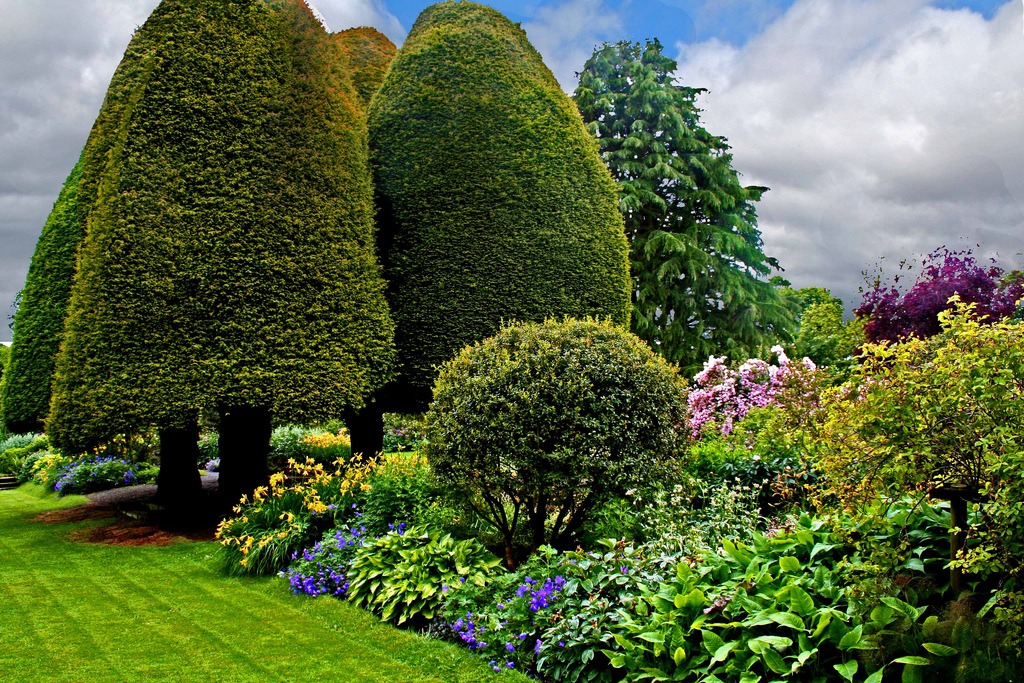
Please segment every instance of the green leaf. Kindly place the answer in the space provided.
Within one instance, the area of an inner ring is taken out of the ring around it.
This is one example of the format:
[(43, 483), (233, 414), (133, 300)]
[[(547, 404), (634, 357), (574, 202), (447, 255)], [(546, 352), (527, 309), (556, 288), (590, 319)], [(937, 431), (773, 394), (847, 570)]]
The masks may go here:
[(804, 622), (795, 614), (788, 612), (775, 612), (767, 615), (770, 620), (782, 626), (795, 629), (802, 630), (806, 629)]
[(712, 663), (724, 662), (735, 649), (739, 643), (739, 641), (731, 641), (723, 645), (716, 650), (712, 658)]
[(775, 673), (780, 674), (789, 673), (789, 668), (785, 663), (782, 657), (773, 649), (769, 647), (762, 651), (761, 656), (768, 668)]
[(846, 680), (852, 682), (855, 675), (859, 668), (858, 661), (854, 659), (840, 664), (834, 664), (833, 666), (838, 673)]
[(758, 642), (763, 643), (781, 652), (793, 645), (793, 640), (786, 637), (770, 635), (765, 635), (753, 639), (749, 642)]
[(926, 666), (931, 664), (929, 659), (918, 656), (909, 655), (905, 656), (902, 656), (893, 660), (893, 663), (898, 663), (919, 666)]
[(713, 654), (725, 644), (724, 640), (717, 634), (709, 630), (702, 630), (701, 633), (702, 634), (703, 646), (709, 654)]
[(642, 640), (653, 643), (660, 644), (664, 644), (665, 639), (664, 634), (656, 632), (651, 632), (649, 631), (647, 632), (640, 633), (637, 637)]
[(863, 683), (882, 683), (883, 676), (884, 672), (884, 667), (872, 673)]
[(673, 659), (676, 665), (679, 667), (686, 658), (686, 650), (682, 647), (677, 647), (673, 655)]
[(903, 670), (901, 677), (901, 683), (922, 683), (923, 679), (923, 670), (921, 666), (908, 665)]
[(779, 565), (783, 572), (790, 573), (800, 572), (801, 568), (801, 564), (797, 558), (790, 556), (784, 556), (779, 559)]
[(916, 621), (919, 616), (925, 611), (926, 607), (918, 609), (908, 603), (891, 596), (886, 596), (881, 598), (882, 602), (905, 616), (912, 621)]
[(942, 644), (931, 642), (922, 643), (922, 647), (928, 652), (940, 657), (949, 657), (957, 654), (958, 650), (952, 647)]
[(813, 598), (802, 588), (796, 585), (787, 586), (789, 597), (789, 605), (794, 612), (802, 616), (807, 616), (811, 614), (816, 610)]
[(840, 650), (848, 650), (856, 648), (861, 642), (863, 635), (863, 625), (858, 625), (853, 629), (846, 633), (841, 639), (838, 645)]
[(699, 589), (695, 588), (688, 593), (684, 594), (676, 594), (673, 600), (674, 604), (677, 609), (690, 609), (703, 607), (706, 601), (705, 594)]

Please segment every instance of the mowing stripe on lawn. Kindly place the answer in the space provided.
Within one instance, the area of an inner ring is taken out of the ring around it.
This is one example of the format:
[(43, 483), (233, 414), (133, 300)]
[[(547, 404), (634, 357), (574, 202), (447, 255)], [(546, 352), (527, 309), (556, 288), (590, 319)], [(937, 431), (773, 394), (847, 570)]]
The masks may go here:
[(514, 672), (494, 674), (487, 665), (459, 648), (392, 628), (363, 611), (335, 599), (294, 597), (280, 578), (232, 579), (215, 571), (215, 543), (183, 542), (165, 547), (120, 547), (73, 541), (69, 534), (103, 521), (45, 523), (35, 518), (39, 513), (75, 502), (44, 496), (38, 487), (0, 492), (0, 678), (27, 683), (34, 681), (344, 681), (354, 683), (472, 683), (491, 680), (519, 683), (528, 679)]

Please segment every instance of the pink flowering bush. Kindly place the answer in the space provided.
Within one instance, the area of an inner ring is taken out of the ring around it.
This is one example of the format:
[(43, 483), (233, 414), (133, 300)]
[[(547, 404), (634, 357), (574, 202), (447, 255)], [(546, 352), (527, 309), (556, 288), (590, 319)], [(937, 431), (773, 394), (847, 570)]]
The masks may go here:
[(765, 407), (775, 403), (784, 390), (799, 382), (803, 374), (816, 372), (817, 368), (811, 359), (805, 358), (798, 364), (792, 364), (781, 346), (775, 345), (771, 350), (777, 357), (778, 365), (773, 365), (761, 359), (749, 359), (734, 371), (725, 364), (726, 358), (711, 356), (704, 366), (703, 370), (694, 377), (696, 387), (690, 393), (688, 399), (688, 415), (692, 438), (699, 438), (702, 434), (715, 431), (727, 436), (732, 433), (737, 422), (745, 417), (752, 409)]

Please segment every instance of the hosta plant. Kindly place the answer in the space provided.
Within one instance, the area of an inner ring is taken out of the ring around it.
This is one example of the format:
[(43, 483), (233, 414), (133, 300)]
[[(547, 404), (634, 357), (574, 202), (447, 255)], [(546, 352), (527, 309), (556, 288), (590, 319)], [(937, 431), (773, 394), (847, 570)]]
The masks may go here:
[(449, 593), (457, 590), (464, 584), (483, 585), (502, 562), (475, 540), (457, 541), (447, 534), (443, 535), (422, 527), (406, 528), (400, 525), (387, 534), (365, 544), (359, 548), (348, 572), (348, 596), (351, 601), (377, 614), (384, 620), (398, 624), (421, 625), (434, 618), (443, 598)]

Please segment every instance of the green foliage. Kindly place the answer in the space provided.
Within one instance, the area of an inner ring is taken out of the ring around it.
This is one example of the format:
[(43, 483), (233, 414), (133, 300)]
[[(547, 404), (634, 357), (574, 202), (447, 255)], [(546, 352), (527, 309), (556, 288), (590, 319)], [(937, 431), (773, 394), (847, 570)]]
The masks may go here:
[(43, 450), (29, 455), (24, 461), (18, 477), (20, 483), (31, 482), (43, 486), (47, 490), (52, 491), (55, 483), (59, 477), (59, 473), (62, 468), (73, 462), (73, 458), (47, 450)]
[(643, 597), (623, 620), (609, 647), (602, 650), (614, 667), (624, 669), (627, 680), (691, 680), (750, 681), (782, 675), (793, 681), (837, 680), (881, 682), (883, 665), (928, 666), (938, 656), (918, 656), (921, 609), (893, 597), (884, 597), (867, 612), (852, 611), (836, 561), (838, 548), (822, 521), (803, 516), (794, 528), (771, 535), (754, 534), (750, 545), (725, 541), (720, 552), (703, 553), (695, 562), (677, 561), (670, 576), (658, 585), (645, 588)]
[(385, 456), (375, 467), (368, 480), (369, 490), (362, 493), (359, 501), (360, 521), (370, 535), (385, 533), (389, 527), (403, 522), (409, 525), (420, 525), (433, 515), (429, 509), (439, 494), (439, 487), (425, 458), (414, 454)]
[[(88, 210), (88, 232), (80, 250), (61, 355), (58, 361), (48, 430), (56, 445), (83, 451), (114, 432), (131, 433), (147, 425), (180, 426), (221, 406), (269, 407), (278, 423), (324, 419), (360, 404), (389, 377), (392, 328), (374, 252), (372, 193), (364, 117), (345, 70), (346, 58), (301, 1), (182, 0), (162, 3), (135, 34), (118, 71), (125, 85), (107, 95), (120, 109), (101, 114), (95, 133), (105, 161), (92, 167), (88, 148), (79, 198), (80, 210)], [(83, 197), (86, 175), (98, 189)]]
[(383, 444), (384, 452), (390, 452), (415, 451), (421, 448), (426, 437), (426, 425), (424, 415), (420, 414), (405, 415), (394, 413), (384, 413), (384, 431)]
[(52, 488), (61, 496), (76, 494), (86, 494), (120, 487), (155, 483), (159, 471), (155, 466), (131, 462), (122, 458), (105, 455), (94, 455), (75, 459), (59, 468)]
[(371, 27), (357, 27), (331, 34), (331, 39), (340, 44), (342, 50), (346, 56), (353, 86), (357, 92), (364, 108), (368, 106), (372, 97), (380, 87), (389, 66), (397, 51), (396, 46), (383, 34)]
[(85, 232), (85, 212), (79, 201), (83, 170), (89, 161), (92, 171), (99, 162), (92, 150), (98, 145), (102, 122), (108, 117), (107, 110), (116, 109), (118, 92), (127, 77), (124, 69), (119, 69), (111, 84), (111, 92), (83, 153), (68, 177), (41, 232), (30, 266), (13, 327), (13, 342), (0, 385), (0, 404), (5, 428), (15, 433), (40, 430), (48, 412), (55, 361), (64, 332), (64, 323), (75, 266), (75, 255)]
[(439, 480), (463, 490), (480, 515), (503, 534), (509, 564), (518, 525), (528, 526), (533, 548), (543, 543), (569, 547), (589, 512), (611, 496), (657, 478), (685, 437), (685, 389), (675, 370), (634, 336), (606, 322), (569, 321), (507, 325), (496, 336), (466, 349), (441, 369), (428, 418), (428, 441), (425, 451)]
[(619, 186), (619, 201), (630, 246), (633, 301), (632, 329), (662, 355), (692, 374), (709, 355), (757, 356), (778, 340), (787, 340), (794, 324), (793, 310), (766, 277), (779, 263), (763, 253), (754, 204), (768, 188), (741, 186), (725, 139), (711, 135), (701, 126), (695, 98), (705, 90), (675, 85), (676, 62), (661, 53), (662, 46), (656, 39), (643, 45), (624, 41), (599, 47), (584, 67), (573, 98), (600, 145), (602, 154)]
[(474, 540), (455, 541), (449, 534), (441, 535), (421, 527), (413, 527), (403, 531), (395, 530), (359, 548), (348, 572), (349, 582), (348, 594), (351, 601), (372, 611), (386, 621), (414, 625), (433, 619), (445, 595), (460, 588), (464, 584), (483, 585), (500, 564), (500, 560)]
[[(830, 401), (819, 467), (828, 478), (830, 495), (853, 511), (876, 496), (892, 500), (911, 492), (981, 501), (982, 523), (971, 531), (972, 544), (956, 564), (984, 579), (1020, 579), (1024, 552), (1024, 435), (1019, 427), (1024, 421), (1024, 332), (1019, 324), (1003, 321), (989, 325), (974, 319), (971, 306), (960, 304), (940, 315), (943, 333), (925, 340), (912, 338), (897, 344), (867, 345), (852, 387), (837, 391)], [(1008, 633), (1020, 649), (1024, 640), (1024, 618), (1021, 613), (997, 612), (1007, 621)], [(1004, 600), (1014, 600), (1009, 589)]]
[(797, 356), (810, 358), (818, 365), (847, 370), (855, 363), (854, 357), (864, 341), (863, 330), (864, 321), (856, 318), (848, 323), (843, 323), (843, 306), (840, 300), (836, 299), (829, 302), (811, 303), (801, 314), (799, 328), (794, 347)]
[(493, 335), (504, 321), (540, 321), (549, 317), (607, 317), (625, 327), (630, 312), (627, 250), (612, 180), (575, 109), (520, 28), (492, 9), (472, 2), (443, 2), (428, 7), (417, 20), (369, 107), (371, 153), (379, 201), (379, 243), (396, 330), (399, 379), (385, 398), (385, 410), (411, 413), (426, 410), (438, 368), (465, 346)]
[(49, 445), (49, 440), (45, 435), (31, 434), (15, 434), (0, 442), (0, 473), (9, 474), (19, 474), (26, 459), (32, 454), (47, 449)]

